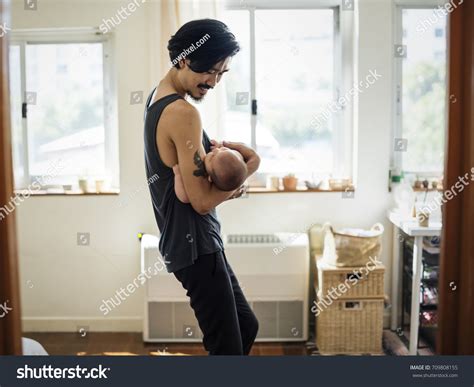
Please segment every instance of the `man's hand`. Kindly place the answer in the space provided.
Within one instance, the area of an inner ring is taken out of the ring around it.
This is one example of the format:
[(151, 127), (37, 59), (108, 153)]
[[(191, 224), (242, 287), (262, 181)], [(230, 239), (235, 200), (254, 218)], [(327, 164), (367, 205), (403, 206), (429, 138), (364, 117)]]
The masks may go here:
[(210, 143), (211, 141), (211, 150), (213, 150), (213, 149), (222, 147), (223, 145), (222, 143), (215, 140), (211, 140)]
[(247, 165), (248, 173), (247, 177), (248, 177), (257, 171), (260, 164), (260, 158), (256, 152), (251, 148), (242, 143), (236, 142), (223, 141), (222, 145), (226, 147), (231, 149), (236, 150), (242, 154), (244, 160)]
[(227, 200), (235, 199), (240, 197), (247, 193), (248, 185), (244, 183), (244, 184), (235, 191), (234, 190), (234, 194)]

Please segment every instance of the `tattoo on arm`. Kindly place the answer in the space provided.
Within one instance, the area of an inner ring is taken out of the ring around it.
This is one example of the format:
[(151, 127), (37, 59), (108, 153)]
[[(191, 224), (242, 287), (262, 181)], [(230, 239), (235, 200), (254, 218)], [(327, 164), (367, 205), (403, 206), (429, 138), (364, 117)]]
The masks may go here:
[(205, 165), (203, 161), (200, 156), (198, 151), (196, 151), (194, 155), (194, 165), (195, 163), (197, 169), (193, 172), (193, 175), (198, 177), (200, 176), (207, 177), (207, 173), (205, 167)]

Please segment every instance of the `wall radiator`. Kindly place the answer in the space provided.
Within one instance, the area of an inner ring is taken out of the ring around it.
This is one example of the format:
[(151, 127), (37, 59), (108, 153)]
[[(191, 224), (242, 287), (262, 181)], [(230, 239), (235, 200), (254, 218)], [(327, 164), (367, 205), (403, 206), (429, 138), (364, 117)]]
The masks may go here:
[[(309, 246), (307, 234), (295, 233), (277, 233), (273, 234), (231, 234), (223, 236), (226, 256), (236, 275), (247, 299), (259, 322), (259, 331), (256, 341), (304, 341), (308, 340), (309, 286)], [(144, 321), (143, 338), (145, 342), (197, 342), (202, 340), (202, 335), (185, 291), (175, 277), (164, 269), (148, 280), (145, 285)], [(159, 237), (144, 234), (141, 241), (141, 260), (142, 270), (152, 267), (160, 255), (158, 249)]]

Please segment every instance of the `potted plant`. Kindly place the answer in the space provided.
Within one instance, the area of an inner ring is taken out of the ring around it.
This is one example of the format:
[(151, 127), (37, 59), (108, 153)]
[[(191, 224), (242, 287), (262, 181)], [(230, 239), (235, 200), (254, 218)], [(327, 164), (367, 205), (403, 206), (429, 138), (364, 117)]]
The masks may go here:
[(416, 176), (416, 179), (414, 183), (414, 188), (417, 189), (422, 189), (423, 187), (423, 181), (418, 178), (420, 177)]
[(284, 190), (287, 191), (296, 191), (297, 184), (298, 180), (293, 173), (290, 173), (288, 174), (282, 178), (283, 186)]
[(80, 189), (83, 193), (87, 193), (88, 191), (88, 179), (89, 173), (88, 169), (84, 169), (81, 175), (79, 175), (78, 180), (78, 184)]

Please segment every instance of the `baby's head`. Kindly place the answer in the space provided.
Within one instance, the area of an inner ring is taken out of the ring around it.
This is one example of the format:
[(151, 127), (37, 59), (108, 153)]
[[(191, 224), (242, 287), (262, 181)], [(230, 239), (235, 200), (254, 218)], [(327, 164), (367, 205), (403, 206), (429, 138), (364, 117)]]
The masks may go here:
[(220, 190), (227, 191), (232, 191), (238, 189), (244, 182), (247, 177), (247, 166), (240, 152), (224, 147), (218, 147), (220, 148), (215, 148), (207, 154), (204, 160), (205, 167), (210, 179)]

